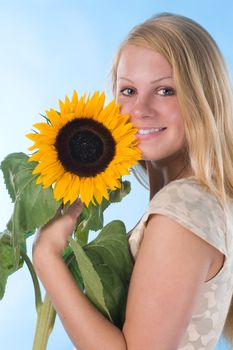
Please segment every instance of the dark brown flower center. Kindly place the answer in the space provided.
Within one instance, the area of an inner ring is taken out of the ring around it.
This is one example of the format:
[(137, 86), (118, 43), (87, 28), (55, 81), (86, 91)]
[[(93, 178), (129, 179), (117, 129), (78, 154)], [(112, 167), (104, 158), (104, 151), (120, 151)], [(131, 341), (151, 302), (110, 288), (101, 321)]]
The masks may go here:
[(103, 153), (103, 143), (101, 139), (91, 131), (87, 130), (80, 130), (75, 133), (70, 139), (69, 146), (72, 158), (77, 162), (85, 164), (87, 163), (91, 163), (95, 162), (100, 158)]
[(110, 162), (111, 162), (115, 154), (115, 141), (110, 131), (101, 123), (91, 118), (81, 118), (68, 122), (65, 126), (61, 128), (57, 136), (55, 144), (59, 159), (66, 171), (73, 173), (81, 177), (92, 177), (105, 170)]

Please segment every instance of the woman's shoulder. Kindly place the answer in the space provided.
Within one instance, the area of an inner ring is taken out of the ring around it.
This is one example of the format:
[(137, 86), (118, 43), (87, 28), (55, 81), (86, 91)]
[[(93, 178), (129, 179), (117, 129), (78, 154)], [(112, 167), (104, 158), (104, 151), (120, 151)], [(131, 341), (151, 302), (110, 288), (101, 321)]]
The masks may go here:
[(200, 183), (196, 177), (195, 176), (191, 176), (189, 177), (177, 179), (171, 181), (167, 184), (158, 190), (153, 197), (151, 201), (153, 201), (154, 197), (160, 196), (160, 194), (171, 190), (172, 189), (177, 188), (177, 191), (182, 190), (180, 191), (189, 190), (192, 188), (196, 188), (202, 191), (204, 190), (204, 186), (200, 184)]
[(199, 183), (199, 181), (194, 177), (190, 177), (172, 181), (157, 192), (151, 200), (148, 208), (141, 220), (132, 233), (130, 241), (137, 246), (135, 250), (136, 251), (142, 239), (144, 230), (148, 222), (148, 219), (154, 214), (160, 214), (169, 218), (175, 221), (184, 227), (209, 243), (226, 255), (227, 255), (226, 236), (226, 222), (223, 210), (215, 196), (209, 192), (207, 188)]
[(226, 244), (226, 234), (227, 230), (225, 213), (216, 196), (209, 191), (207, 187), (203, 185), (194, 177), (193, 177), (176, 180), (171, 182), (160, 190), (152, 199), (149, 206), (147, 214), (147, 218), (154, 213), (165, 215), (170, 218), (176, 221), (206, 241), (222, 251), (225, 255), (227, 253)]
[(198, 222), (199, 225), (206, 224), (208, 219), (209, 225), (215, 225), (220, 223), (224, 223), (225, 215), (224, 217), (224, 212), (218, 200), (215, 195), (211, 193), (209, 189), (198, 181), (196, 177), (192, 176), (193, 177), (184, 178), (172, 181), (157, 192), (150, 202), (148, 210), (148, 215), (151, 213), (160, 211), (170, 213), (186, 220), (190, 220), (193, 222)]
[(173, 180), (163, 187), (155, 194), (151, 200), (149, 205), (149, 209), (158, 204), (161, 206), (163, 202), (169, 202), (169, 204), (174, 205), (174, 203), (184, 205), (191, 209), (192, 206), (199, 207), (205, 206), (210, 209), (212, 207), (220, 209), (221, 208), (220, 204), (217, 199), (209, 190), (205, 185), (201, 184), (195, 176), (190, 176), (190, 177)]

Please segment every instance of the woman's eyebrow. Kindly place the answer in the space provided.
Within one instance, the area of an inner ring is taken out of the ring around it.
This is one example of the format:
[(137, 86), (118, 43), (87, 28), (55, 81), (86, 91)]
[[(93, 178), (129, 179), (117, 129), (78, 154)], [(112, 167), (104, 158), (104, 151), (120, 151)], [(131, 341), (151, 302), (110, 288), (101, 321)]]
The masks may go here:
[(166, 77), (162, 77), (157, 79), (150, 82), (152, 84), (162, 80), (168, 79), (172, 79), (174, 77), (170, 76), (164, 76)]
[[(154, 80), (150, 82), (152, 84), (158, 82), (162, 80), (168, 79), (172, 79), (172, 76), (164, 76), (166, 77), (162, 77)], [(130, 82), (130, 83), (134, 83), (133, 81), (127, 78), (123, 77), (119, 77), (118, 80), (126, 80)]]

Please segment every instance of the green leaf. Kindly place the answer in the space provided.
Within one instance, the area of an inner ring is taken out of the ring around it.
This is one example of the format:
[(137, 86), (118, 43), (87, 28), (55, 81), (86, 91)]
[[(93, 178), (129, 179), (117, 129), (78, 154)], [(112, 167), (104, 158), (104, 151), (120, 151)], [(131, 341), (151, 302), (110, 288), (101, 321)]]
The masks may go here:
[(17, 269), (16, 266), (14, 252), (11, 242), (12, 239), (9, 231), (5, 230), (4, 232), (0, 233), (0, 299), (2, 299), (4, 295), (5, 289), (6, 284), (8, 276), (12, 273)]
[(102, 229), (104, 224), (104, 220), (103, 213), (111, 203), (116, 203), (121, 201), (130, 191), (130, 181), (122, 181), (122, 185), (120, 189), (113, 190), (109, 191), (109, 198), (108, 202), (104, 197), (100, 205), (93, 205), (91, 202), (88, 207), (84, 207), (76, 228), (76, 234), (77, 238), (81, 240), (84, 244), (87, 243), (88, 234), (90, 230), (95, 231)]
[(28, 173), (32, 174), (32, 171), (37, 163), (35, 162), (28, 162), (28, 156), (23, 153), (12, 153), (7, 156), (1, 163), (1, 169), (3, 173), (5, 184), (9, 194), (13, 202), (15, 202), (17, 194), (22, 187), (28, 182)]
[(113, 191), (110, 191), (109, 198), (109, 202), (112, 203), (116, 203), (121, 201), (125, 196), (129, 194), (131, 190), (131, 186), (130, 182), (125, 180), (126, 181), (122, 181), (122, 185), (121, 188)]
[(97, 231), (103, 227), (103, 212), (101, 206), (102, 205), (95, 205), (91, 202), (88, 207), (84, 207), (82, 213), (81, 213), (77, 228), (77, 234), (78, 232), (81, 234), (88, 233), (90, 230)]
[(12, 199), (15, 203), (12, 217), (8, 225), (8, 229), (15, 234), (21, 237), (23, 233), (33, 231), (37, 228), (47, 223), (55, 214), (61, 202), (54, 200), (52, 187), (45, 189), (41, 186), (36, 184), (36, 179), (39, 175), (32, 175), (32, 172), (37, 162), (28, 162), (28, 156), (23, 153), (13, 153), (6, 157), (1, 164), (1, 168), (3, 172), (5, 183)]
[(74, 251), (79, 267), (83, 277), (85, 289), (86, 294), (89, 298), (100, 311), (111, 320), (111, 317), (105, 303), (103, 292), (103, 286), (100, 279), (91, 262), (91, 261), (85, 253), (82, 247), (74, 240), (71, 238), (69, 239), (71, 247)]
[(81, 290), (84, 290), (84, 285), (82, 276), (73, 251), (69, 245), (65, 250), (63, 257), (64, 260), (74, 279)]
[[(128, 241), (126, 235), (126, 231), (123, 222), (116, 220), (105, 226), (95, 240), (83, 247), (82, 258), (80, 252), (80, 247), (77, 251), (77, 243), (72, 245), (74, 251), (83, 277), (85, 288), (91, 279), (92, 285), (91, 291), (87, 288), (86, 293), (92, 302), (100, 309), (99, 304), (104, 305), (104, 309), (106, 308), (111, 316), (110, 320), (117, 326), (120, 328), (123, 326), (125, 315), (125, 310), (129, 283), (132, 271), (133, 264), (129, 250)], [(86, 265), (86, 261), (91, 262), (91, 268)], [(101, 292), (100, 289), (99, 285), (103, 286)], [(87, 257), (83, 258), (85, 252)], [(96, 290), (95, 282), (98, 287)]]
[(7, 271), (3, 270), (0, 266), (0, 301), (3, 298), (5, 291), (7, 280), (8, 276)]
[(69, 262), (68, 267), (68, 268), (71, 273), (77, 284), (81, 290), (84, 290), (84, 285), (82, 275), (80, 271), (79, 267), (75, 258), (75, 255), (72, 260)]

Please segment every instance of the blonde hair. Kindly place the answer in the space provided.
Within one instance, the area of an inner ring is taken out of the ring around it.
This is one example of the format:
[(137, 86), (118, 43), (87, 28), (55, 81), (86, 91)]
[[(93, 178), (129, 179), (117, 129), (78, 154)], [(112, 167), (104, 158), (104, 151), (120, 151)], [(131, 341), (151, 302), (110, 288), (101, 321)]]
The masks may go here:
[[(162, 13), (133, 28), (120, 46), (112, 68), (112, 88), (115, 95), (116, 91), (117, 68), (122, 51), (126, 45), (134, 45), (152, 49), (163, 55), (172, 67), (177, 94), (184, 123), (188, 157), (191, 168), (198, 181), (217, 197), (224, 210), (227, 206), (227, 196), (233, 199), (233, 98), (230, 77), (222, 55), (214, 40), (205, 29), (191, 19), (182, 16), (166, 13)], [(233, 301), (232, 301), (224, 328), (224, 335), (233, 346)]]

